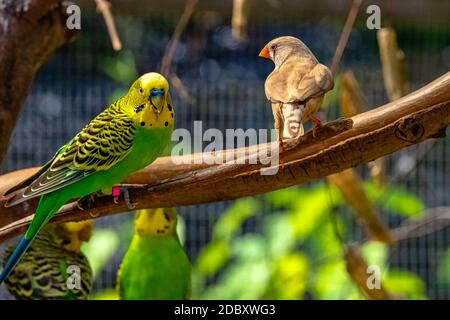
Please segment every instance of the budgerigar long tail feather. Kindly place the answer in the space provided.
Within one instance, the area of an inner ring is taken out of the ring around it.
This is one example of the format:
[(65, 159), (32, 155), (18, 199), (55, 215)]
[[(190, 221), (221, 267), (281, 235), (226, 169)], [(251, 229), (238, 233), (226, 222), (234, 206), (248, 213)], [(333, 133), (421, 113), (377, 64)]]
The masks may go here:
[(0, 285), (5, 280), (23, 256), (30, 245), (42, 227), (51, 219), (61, 206), (65, 203), (67, 199), (63, 199), (54, 195), (44, 195), (40, 200), (35, 215), (35, 217), (27, 231), (20, 241), (13, 253), (8, 260), (0, 275)]
[(25, 237), (22, 237), (20, 241), (15, 250), (8, 260), (0, 275), (0, 285), (7, 278), (26, 251), (31, 243), (31, 241), (26, 239)]

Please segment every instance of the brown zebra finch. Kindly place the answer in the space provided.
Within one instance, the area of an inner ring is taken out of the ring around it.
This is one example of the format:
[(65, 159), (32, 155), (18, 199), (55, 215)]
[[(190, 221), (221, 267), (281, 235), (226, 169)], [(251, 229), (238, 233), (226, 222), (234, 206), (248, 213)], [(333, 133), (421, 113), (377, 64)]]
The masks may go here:
[(310, 118), (316, 126), (313, 130), (313, 135), (316, 136), (316, 129), (321, 126), (320, 120), (313, 115), (321, 106), (325, 93), (332, 89), (334, 85), (332, 74), (328, 67), (319, 63), (315, 56), (304, 43), (295, 37), (287, 36), (283, 36), (270, 41), (261, 51), (259, 56), (264, 58), (271, 59), (275, 63), (275, 68), (265, 81), (265, 93), (268, 99), (272, 104), (272, 110), (278, 135), (278, 140), (281, 148), (283, 138), (301, 137), (304, 133), (303, 123)]

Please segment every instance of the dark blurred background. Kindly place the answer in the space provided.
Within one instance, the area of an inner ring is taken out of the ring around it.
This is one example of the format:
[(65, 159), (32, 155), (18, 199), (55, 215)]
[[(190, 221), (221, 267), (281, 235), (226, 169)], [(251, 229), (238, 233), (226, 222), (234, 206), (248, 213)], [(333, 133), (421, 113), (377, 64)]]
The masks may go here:
[[(301, 206), (331, 192), (321, 181), (313, 184), (251, 199), (178, 208), (182, 219), (185, 248), (194, 264), (194, 298), (264, 298), (352, 299), (361, 297), (348, 279), (338, 254), (340, 244), (330, 230), (330, 212), (336, 214), (344, 230), (347, 243), (363, 243), (365, 236), (349, 209), (342, 201), (331, 202), (323, 213), (301, 211), (310, 231), (287, 248), (282, 247), (291, 240), (282, 238), (285, 216), (305, 209)], [(323, 64), (330, 65), (351, 1), (298, 1), (278, 0), (256, 1), (249, 14), (248, 41), (234, 39), (231, 32), (232, 1), (201, 1), (182, 36), (174, 56), (173, 69), (181, 80), (188, 95), (184, 97), (174, 87), (172, 95), (177, 114), (175, 127), (191, 129), (194, 120), (203, 120), (203, 128), (272, 128), (273, 122), (270, 106), (265, 98), (263, 87), (265, 78), (273, 68), (272, 62), (258, 58), (259, 50), (272, 38), (283, 35), (291, 35), (301, 38)], [(185, 1), (111, 1), (118, 32), (123, 44), (123, 51), (114, 53), (102, 16), (95, 11), (94, 1), (74, 1), (80, 5), (82, 15), (80, 36), (76, 41), (57, 51), (38, 73), (13, 135), (6, 160), (0, 169), (1, 173), (42, 164), (121, 92), (141, 73), (159, 70), (163, 54), (184, 6)], [(450, 66), (450, 2), (446, 0), (399, 0), (395, 1), (364, 1), (342, 59), (340, 69), (351, 69), (361, 86), (370, 107), (377, 107), (389, 101), (385, 91), (375, 30), (367, 30), (365, 10), (369, 4), (378, 4), (381, 9), (381, 25), (393, 27), (397, 33), (398, 46), (405, 52), (410, 91), (417, 89), (448, 71)], [(435, 142), (425, 149), (415, 146), (388, 156), (386, 174), (399, 198), (393, 201), (375, 192), (371, 193), (390, 228), (396, 228), (407, 220), (422, 218), (426, 208), (444, 207), (448, 222), (450, 209), (450, 141), (448, 137)], [(391, 289), (404, 298), (450, 299), (450, 228), (442, 224), (442, 228), (400, 241), (391, 249), (372, 242), (365, 244), (368, 258), (387, 266)], [(94, 294), (100, 294), (115, 286), (116, 273), (132, 234), (133, 214), (123, 214), (94, 220), (99, 237), (96, 251), (109, 253), (98, 264)], [(241, 218), (238, 229), (218, 247), (210, 242), (222, 215), (234, 216), (246, 210), (250, 212), (246, 218)], [(293, 296), (273, 295), (283, 276), (290, 282), (298, 282), (300, 288), (292, 288)], [(271, 256), (270, 245), (281, 245), (284, 256)], [(334, 118), (338, 116), (339, 104), (331, 102), (329, 107)], [(407, 173), (417, 156), (421, 158), (420, 164)], [(221, 261), (214, 256), (225, 252), (228, 259)], [(368, 179), (367, 169), (361, 166), (358, 171)], [(279, 229), (266, 231), (268, 225), (279, 225)], [(8, 299), (7, 293), (1, 287), (0, 297)], [(368, 191), (373, 189), (371, 182), (366, 180)], [(293, 207), (291, 199), (303, 203)]]

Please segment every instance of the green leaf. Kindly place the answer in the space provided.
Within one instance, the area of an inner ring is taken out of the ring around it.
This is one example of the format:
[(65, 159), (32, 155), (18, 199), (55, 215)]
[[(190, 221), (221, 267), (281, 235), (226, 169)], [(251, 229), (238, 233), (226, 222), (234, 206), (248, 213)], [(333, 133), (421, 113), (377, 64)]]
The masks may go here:
[(252, 216), (258, 213), (259, 205), (258, 201), (254, 198), (245, 198), (235, 202), (226, 212), (222, 214), (218, 221), (216, 223), (214, 227), (213, 234), (213, 239), (219, 239), (229, 241), (234, 234), (239, 230), (243, 222)]
[(307, 282), (308, 260), (304, 254), (300, 252), (294, 252), (284, 256), (277, 260), (273, 269), (269, 286), (263, 299), (281, 299), (285, 300), (290, 299), (302, 299), (305, 291)]
[(118, 89), (114, 90), (109, 99), (109, 103), (111, 104), (115, 102), (119, 99), (127, 94), (127, 90), (125, 89)]
[(101, 68), (107, 75), (116, 81), (127, 87), (129, 87), (135, 80), (138, 76), (135, 59), (132, 51), (128, 50), (124, 50), (113, 57), (107, 57), (104, 59), (105, 61)]
[(295, 186), (271, 192), (267, 194), (267, 200), (273, 205), (277, 207), (290, 207), (295, 206), (297, 201), (301, 199), (305, 198), (309, 191), (305, 188), (300, 188)]
[(266, 243), (265, 238), (258, 234), (247, 234), (243, 236), (236, 239), (231, 242), (231, 256), (236, 257), (241, 261), (256, 261), (263, 260), (266, 256)]
[(384, 243), (377, 241), (367, 241), (361, 248), (362, 255), (365, 260), (369, 266), (372, 265), (377, 265), (382, 271), (386, 265), (387, 260), (389, 251), (388, 246)]
[(341, 78), (342, 78), (341, 74), (339, 74), (334, 77), (334, 90), (332, 90), (326, 94), (324, 99), (323, 106), (324, 109), (338, 108), (340, 104), (339, 100), (339, 96), (341, 88)]
[(204, 292), (207, 286), (207, 281), (206, 277), (202, 274), (200, 274), (194, 267), (191, 273), (191, 280), (192, 294), (191, 299), (196, 300), (201, 299)]
[[(342, 245), (335, 233), (333, 225), (334, 222), (330, 219), (325, 220), (318, 226), (316, 230), (308, 239), (308, 241), (311, 245), (311, 254), (318, 259), (322, 259), (326, 257), (334, 257), (342, 255)], [(336, 217), (337, 226), (341, 235), (345, 235), (345, 226), (340, 217)]]
[(89, 296), (89, 300), (119, 300), (119, 298), (116, 289), (107, 289)]
[(110, 229), (95, 229), (95, 230), (89, 242), (82, 244), (81, 250), (86, 256), (91, 266), (93, 274), (93, 279), (101, 271), (109, 260), (113, 255), (117, 249), (119, 244), (119, 238), (117, 234), (114, 230)]
[(424, 282), (421, 278), (414, 274), (406, 271), (394, 271), (390, 270), (384, 278), (383, 281), (383, 285), (389, 293), (390, 292), (400, 298), (415, 299), (426, 299), (425, 290), (425, 286)]
[(240, 300), (245, 299), (261, 299), (266, 291), (267, 285), (269, 281), (270, 273), (269, 267), (265, 261), (260, 261), (258, 262), (238, 263), (231, 266), (225, 270), (216, 286), (213, 286), (204, 293), (204, 298), (209, 299), (236, 299)]
[(341, 202), (337, 194), (337, 190), (334, 188), (329, 188), (323, 185), (317, 185), (308, 192), (307, 196), (305, 196), (296, 200), (296, 209), (291, 212), (290, 221), (292, 225), (294, 234), (299, 240), (304, 240), (312, 234), (322, 222), (325, 217), (328, 219), (331, 208)]
[(423, 202), (417, 197), (401, 187), (392, 185), (386, 186), (384, 190), (380, 190), (374, 183), (365, 183), (365, 189), (368, 195), (369, 199), (373, 200), (387, 212), (406, 217), (419, 217), (423, 213), (424, 207)]
[(195, 265), (195, 271), (205, 276), (212, 276), (222, 268), (229, 259), (229, 247), (227, 242), (222, 240), (214, 240), (205, 246), (204, 246), (200, 252), (197, 258)]
[(345, 262), (341, 259), (323, 264), (313, 270), (317, 270), (314, 276), (313, 294), (316, 299), (323, 299), (327, 300), (331, 299), (336, 300), (355, 298), (359, 296), (357, 293), (358, 290), (349, 277), (346, 269)]
[(178, 214), (177, 217), (177, 222), (176, 231), (179, 238), (181, 244), (183, 245), (185, 240), (185, 229), (186, 229), (185, 225), (185, 221), (183, 217)]
[(441, 261), (440, 261), (438, 269), (438, 282), (441, 284), (445, 284), (449, 285), (450, 283), (450, 248), (449, 248)]
[(275, 214), (277, 215), (266, 216), (264, 220), (264, 234), (267, 241), (267, 247), (266, 251), (271, 258), (278, 258), (286, 254), (291, 251), (295, 244), (295, 240), (292, 228), (288, 214)]

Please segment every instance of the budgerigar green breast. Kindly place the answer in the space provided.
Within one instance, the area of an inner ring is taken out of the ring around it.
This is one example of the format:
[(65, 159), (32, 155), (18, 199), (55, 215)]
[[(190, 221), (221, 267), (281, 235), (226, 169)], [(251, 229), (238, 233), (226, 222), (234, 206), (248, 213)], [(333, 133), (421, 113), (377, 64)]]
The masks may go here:
[(140, 77), (131, 87), (128, 94), (110, 106), (93, 120), (67, 144), (58, 150), (55, 156), (37, 173), (19, 185), (8, 191), (6, 195), (13, 194), (6, 205), (10, 206), (15, 205), (32, 198), (41, 197), (33, 220), (25, 235), (21, 240), (0, 274), (0, 284), (5, 279), (20, 259), (39, 231), (67, 200), (80, 198), (97, 191), (108, 189), (119, 183), (129, 174), (146, 166), (155, 160), (163, 151), (169, 142), (173, 130), (174, 112), (170, 98), (168, 81), (158, 73), (149, 73)]
[(189, 260), (180, 243), (176, 234), (176, 212), (172, 209), (160, 209), (140, 210), (135, 223), (135, 234), (121, 265), (118, 275), (118, 289), (120, 299), (129, 300), (170, 300), (189, 299), (191, 292), (191, 268)]

